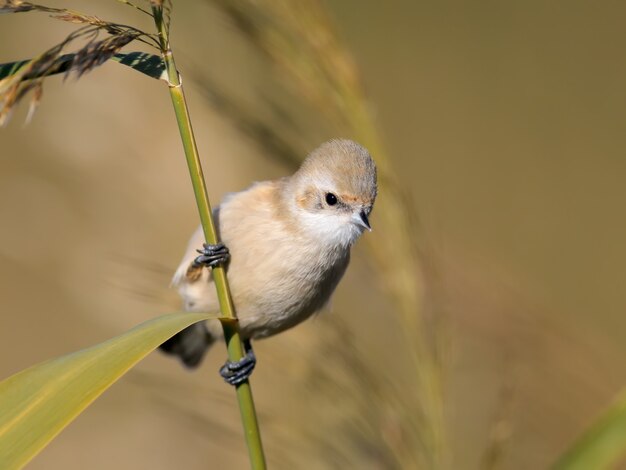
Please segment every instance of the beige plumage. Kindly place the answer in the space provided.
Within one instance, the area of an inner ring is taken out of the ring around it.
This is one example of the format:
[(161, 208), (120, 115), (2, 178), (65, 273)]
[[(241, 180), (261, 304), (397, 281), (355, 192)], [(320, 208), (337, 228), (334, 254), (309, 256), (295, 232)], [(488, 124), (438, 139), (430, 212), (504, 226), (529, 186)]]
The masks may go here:
[[(331, 140), (313, 151), (294, 175), (279, 180), (256, 183), (246, 190), (226, 196), (214, 213), (220, 239), (230, 250), (231, 257), (227, 265), (227, 273), (243, 339), (264, 338), (288, 329), (303, 321), (326, 304), (348, 266), (351, 246), (369, 225), (368, 220), (377, 192), (375, 163), (364, 148), (350, 140)], [(220, 310), (210, 270), (193, 264), (204, 241), (202, 231), (198, 229), (192, 236), (185, 254), (173, 280), (183, 300), (185, 310), (214, 312)], [(221, 335), (220, 324), (197, 324), (176, 335), (161, 348), (176, 355), (188, 366), (197, 366), (208, 346)]]

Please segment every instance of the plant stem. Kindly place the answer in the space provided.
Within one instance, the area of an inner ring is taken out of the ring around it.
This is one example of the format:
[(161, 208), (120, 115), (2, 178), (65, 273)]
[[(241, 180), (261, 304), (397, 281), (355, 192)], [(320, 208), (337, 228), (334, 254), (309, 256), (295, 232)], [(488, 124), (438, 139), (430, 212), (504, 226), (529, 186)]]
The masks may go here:
[[(181, 136), (205, 238), (208, 244), (218, 244), (218, 239), (201, 165), (182, 86), (169, 43), (167, 28), (163, 19), (163, 8), (153, 4), (152, 10), (159, 37), (162, 55), (167, 69), (170, 93)], [(236, 362), (244, 356), (236, 315), (224, 267), (218, 266), (211, 271), (216, 288), (222, 315), (228, 319), (222, 322), (229, 360)], [(257, 469), (266, 469), (266, 464), (250, 385), (247, 380), (236, 387), (236, 391), (252, 468)]]

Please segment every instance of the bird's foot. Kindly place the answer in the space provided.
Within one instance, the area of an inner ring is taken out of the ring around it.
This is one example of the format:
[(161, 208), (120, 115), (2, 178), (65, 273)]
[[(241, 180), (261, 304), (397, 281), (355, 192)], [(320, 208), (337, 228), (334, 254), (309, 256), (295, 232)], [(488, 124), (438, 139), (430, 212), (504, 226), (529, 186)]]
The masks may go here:
[(229, 249), (222, 243), (215, 244), (215, 245), (204, 243), (202, 250), (196, 250), (200, 255), (193, 260), (192, 267), (197, 268), (204, 266), (211, 268), (226, 264), (230, 257)]
[(238, 361), (234, 362), (227, 360), (225, 364), (221, 367), (219, 372), (223, 379), (229, 384), (235, 386), (240, 384), (248, 379), (254, 370), (256, 363), (256, 357), (249, 341), (244, 341), (244, 345), (246, 352), (245, 356)]

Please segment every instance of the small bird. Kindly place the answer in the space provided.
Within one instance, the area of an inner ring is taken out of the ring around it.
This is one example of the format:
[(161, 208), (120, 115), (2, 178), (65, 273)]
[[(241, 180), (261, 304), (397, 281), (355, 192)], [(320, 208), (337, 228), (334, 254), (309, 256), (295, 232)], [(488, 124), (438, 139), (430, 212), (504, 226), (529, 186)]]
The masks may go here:
[[(185, 254), (173, 278), (173, 285), (177, 287), (187, 312), (219, 312), (219, 304), (210, 269), (220, 264), (225, 266), (246, 352), (244, 358), (237, 362), (227, 361), (219, 372), (228, 383), (236, 385), (247, 379), (257, 362), (249, 340), (268, 337), (293, 327), (324, 307), (346, 270), (350, 257), (350, 248), (365, 230), (371, 230), (369, 219), (377, 193), (377, 175), (375, 163), (365, 148), (350, 140), (330, 140), (312, 151), (293, 175), (276, 180), (255, 183), (245, 190), (227, 195), (213, 213), (221, 243), (217, 245), (201, 244), (204, 240), (201, 226), (192, 236)], [(196, 367), (212, 343), (223, 336), (218, 322), (204, 323), (195, 324), (182, 331), (160, 346), (161, 350), (179, 357), (186, 367)]]

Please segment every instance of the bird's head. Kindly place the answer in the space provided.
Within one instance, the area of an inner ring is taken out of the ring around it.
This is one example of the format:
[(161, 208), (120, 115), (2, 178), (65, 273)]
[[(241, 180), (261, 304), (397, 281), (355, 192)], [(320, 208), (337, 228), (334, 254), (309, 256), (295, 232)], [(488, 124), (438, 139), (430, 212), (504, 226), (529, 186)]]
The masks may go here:
[(296, 212), (299, 223), (303, 225), (307, 232), (319, 237), (332, 244), (350, 246), (366, 230), (371, 230), (369, 219), (377, 193), (377, 179), (375, 163), (365, 148), (350, 140), (332, 140), (323, 144), (311, 153), (291, 179), (291, 205)]

